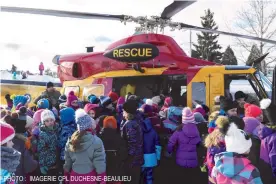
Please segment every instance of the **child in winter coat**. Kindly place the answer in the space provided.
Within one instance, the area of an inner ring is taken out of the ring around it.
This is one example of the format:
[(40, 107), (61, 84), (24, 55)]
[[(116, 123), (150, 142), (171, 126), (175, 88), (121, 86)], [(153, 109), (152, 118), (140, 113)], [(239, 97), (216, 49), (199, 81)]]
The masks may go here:
[(258, 135), (261, 141), (260, 152), (260, 167), (259, 167), (263, 181), (266, 184), (275, 183), (276, 181), (276, 130), (269, 128), (266, 126), (262, 124), (258, 127)]
[(252, 142), (250, 138), (243, 130), (239, 129), (235, 123), (226, 124), (221, 130), (225, 135), (226, 152), (222, 152), (215, 155), (215, 165), (212, 171), (212, 176), (216, 184), (227, 184), (231, 183), (240, 184), (246, 183), (255, 184), (262, 184), (262, 183), (258, 169), (253, 166), (246, 156), (249, 152), (252, 145)]
[(13, 106), (13, 101), (10, 96), (10, 94), (6, 94), (5, 97), (7, 104), (8, 109), (11, 110)]
[(201, 141), (199, 132), (197, 128), (193, 113), (192, 113), (190, 108), (187, 107), (183, 109), (182, 114), (182, 124), (178, 129), (178, 130), (174, 132), (172, 136), (170, 137), (167, 149), (167, 151), (170, 155), (172, 152), (174, 147), (178, 142), (178, 145), (176, 153), (176, 162), (179, 166), (187, 168), (194, 168), (198, 166), (196, 147)]
[(37, 156), (39, 162), (40, 170), (42, 175), (56, 176), (59, 156), (58, 151), (58, 143), (57, 126), (55, 121), (55, 117), (52, 111), (48, 110), (44, 110), (41, 114), (41, 121), (39, 125), (39, 129), (32, 141), (32, 145), (33, 149)]
[(215, 183), (212, 178), (211, 176), (212, 170), (215, 164), (214, 158), (216, 154), (226, 151), (224, 139), (224, 135), (218, 130), (220, 129), (216, 129), (206, 137), (205, 141), (205, 145), (207, 149), (206, 163), (205, 161), (205, 163), (208, 169), (209, 181), (209, 183)]
[(117, 112), (116, 116), (117, 122), (117, 126), (118, 130), (119, 130), (121, 122), (123, 121), (123, 104), (125, 103), (125, 99), (124, 97), (120, 97), (118, 100), (116, 108), (116, 114)]
[(213, 111), (209, 117), (208, 132), (211, 133), (213, 132), (216, 127), (216, 126), (215, 122), (219, 115), (219, 111), (214, 111), (214, 113)]
[[(97, 136), (92, 133), (92, 119), (83, 109), (78, 109), (76, 112), (76, 118), (77, 130), (71, 137), (68, 141), (65, 148), (65, 156), (64, 173), (68, 180), (70, 184), (76, 184), (80, 183), (75, 179), (79, 176), (98, 176), (102, 179), (106, 174), (106, 167), (105, 152), (104, 148), (103, 143)], [(91, 181), (82, 182), (82, 184), (96, 184), (98, 181), (93, 181), (89, 180)], [(101, 180), (101, 184), (106, 183), (102, 180)], [(72, 178), (76, 181), (70, 180)]]
[(99, 133), (99, 137), (103, 142), (105, 149), (107, 166), (106, 167), (106, 172), (108, 176), (118, 176), (122, 175), (120, 166), (121, 162), (120, 161), (119, 156), (122, 140), (119, 129), (117, 129), (117, 123), (115, 117), (111, 116), (101, 116), (100, 119), (99, 124), (101, 128), (100, 132)]
[[(176, 162), (177, 166), (173, 169), (176, 174), (172, 177), (178, 181), (182, 178), (181, 173), (186, 173), (185, 182), (190, 183), (202, 183), (207, 182), (207, 174), (205, 179), (200, 177), (201, 171), (198, 166), (198, 157), (197, 148), (201, 142), (200, 134), (197, 128), (195, 120), (194, 115), (189, 107), (187, 107), (182, 110), (182, 123), (176, 130), (170, 138), (167, 147), (167, 152), (165, 156), (171, 157), (174, 147), (176, 147)], [(200, 176), (195, 179), (193, 176), (195, 175)], [(198, 179), (201, 180), (202, 181), (198, 181)]]
[(66, 105), (68, 107), (70, 107), (74, 109), (75, 110), (77, 110), (79, 108), (79, 104), (77, 96), (75, 96), (74, 91), (70, 91), (67, 98)]
[(69, 108), (65, 108), (60, 111), (60, 130), (58, 140), (58, 145), (60, 152), (60, 159), (63, 165), (65, 161), (64, 156), (65, 146), (68, 140), (76, 130), (77, 128), (75, 121), (75, 111), (73, 108), (67, 107)]
[(122, 163), (122, 169), (124, 173), (124, 176), (131, 176), (132, 182), (133, 183), (139, 183), (140, 179), (141, 167), (144, 163), (143, 154), (143, 134), (142, 125), (138, 116), (137, 115), (138, 102), (136, 100), (132, 100), (130, 99), (125, 102), (123, 106), (123, 115), (126, 120), (123, 124), (122, 123), (120, 129), (121, 131), (121, 135), (124, 140), (121, 145), (120, 152), (120, 160)]
[(96, 127), (94, 128), (93, 126), (94, 131), (95, 129), (96, 134), (98, 134), (100, 130), (99, 121), (100, 108), (98, 104), (95, 104), (87, 103), (84, 108), (84, 111), (93, 119), (93, 123), (95, 123)]
[(31, 173), (35, 171), (38, 166), (38, 161), (34, 160), (33, 156), (30, 151), (26, 147), (27, 138), (26, 131), (27, 120), (26, 109), (25, 107), (21, 107), (20, 110), (20, 114), (17, 119), (15, 116), (11, 119), (11, 122), (15, 130), (15, 136), (13, 140), (14, 145), (13, 147), (21, 153), (20, 163), (16, 170), (15, 175), (18, 176), (22, 176), (27, 179), (26, 176)]
[[(144, 164), (142, 167), (142, 174), (144, 181), (144, 183), (148, 184), (152, 184), (154, 179), (153, 178), (153, 168), (157, 166), (161, 156), (161, 147), (159, 137), (156, 131), (153, 129), (152, 124), (150, 119), (146, 116), (144, 122), (143, 120), (144, 126), (143, 134), (144, 154)], [(149, 112), (146, 113), (149, 114)]]
[(1, 141), (1, 169), (0, 180), (1, 184), (15, 184), (15, 182), (12, 178), (12, 177), (16, 171), (17, 168), (20, 163), (21, 153), (14, 149), (13, 148), (13, 144), (12, 140), (15, 136), (15, 132), (14, 128), (10, 125), (6, 123), (1, 120), (0, 122), (1, 138), (0, 143)]

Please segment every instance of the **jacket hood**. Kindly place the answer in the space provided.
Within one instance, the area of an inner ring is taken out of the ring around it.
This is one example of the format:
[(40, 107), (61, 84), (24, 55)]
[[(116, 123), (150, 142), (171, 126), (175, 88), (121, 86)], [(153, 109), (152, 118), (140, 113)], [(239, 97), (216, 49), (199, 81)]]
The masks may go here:
[(232, 178), (239, 174), (246, 166), (250, 164), (250, 161), (243, 156), (232, 152), (221, 152), (223, 153), (216, 154), (215, 157), (215, 167), (217, 171), (228, 178)]
[(90, 134), (92, 133), (87, 132), (81, 139), (80, 142), (80, 149), (75, 150), (75, 152), (81, 152), (88, 149), (91, 145), (95, 143), (96, 139), (95, 140), (95, 135)]
[(182, 131), (186, 136), (191, 138), (195, 137), (199, 137), (200, 135), (198, 130), (196, 124), (192, 123), (190, 123), (183, 125), (182, 130)]
[(258, 135), (260, 139), (263, 139), (272, 134), (276, 132), (276, 131), (262, 124), (259, 126)]
[(143, 126), (144, 132), (149, 132), (152, 128), (151, 120), (148, 118), (147, 117), (144, 121), (144, 128)]

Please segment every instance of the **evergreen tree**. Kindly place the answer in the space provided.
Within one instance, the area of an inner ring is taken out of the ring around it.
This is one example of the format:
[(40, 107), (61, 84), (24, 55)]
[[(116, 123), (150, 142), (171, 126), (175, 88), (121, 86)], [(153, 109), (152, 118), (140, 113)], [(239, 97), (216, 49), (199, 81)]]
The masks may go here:
[[(217, 39), (219, 35), (220, 34), (218, 34), (202, 32), (199, 34), (200, 33), (197, 34), (198, 40), (198, 44), (193, 44), (195, 50), (192, 50), (192, 57), (211, 61), (218, 63), (222, 63), (220, 61), (222, 57), (222, 53), (220, 51), (221, 47), (218, 43)], [(214, 20), (214, 13), (210, 11), (210, 9), (206, 10), (205, 11), (205, 15), (201, 17), (201, 24), (203, 28), (209, 29), (213, 29), (217, 30), (218, 28)]]
[(221, 64), (226, 65), (236, 65), (238, 64), (237, 59), (233, 51), (230, 46), (228, 46), (223, 55)]
[[(261, 52), (259, 48), (255, 43), (254, 45), (252, 45), (250, 53), (246, 62), (246, 65), (251, 66), (253, 65), (254, 60), (255, 60), (260, 57), (262, 56)], [(258, 68), (259, 70), (261, 69), (261, 65), (259, 64), (254, 67)]]

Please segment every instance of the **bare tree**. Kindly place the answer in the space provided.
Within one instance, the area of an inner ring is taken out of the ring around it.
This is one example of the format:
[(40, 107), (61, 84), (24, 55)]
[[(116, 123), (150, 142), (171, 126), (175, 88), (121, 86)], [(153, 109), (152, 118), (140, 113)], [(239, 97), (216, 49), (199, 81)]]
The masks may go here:
[[(261, 38), (272, 39), (276, 37), (276, 5), (275, 1), (261, 0), (253, 0), (248, 2), (249, 7), (238, 12), (235, 24), (237, 28), (249, 35), (256, 36)], [(249, 52), (251, 51), (251, 47), (255, 44), (257, 44), (259, 50), (261, 55), (270, 52), (270, 53), (276, 50), (276, 46), (268, 43), (251, 41), (239, 39), (237, 37), (238, 45), (245, 49)], [(276, 61), (276, 57), (267, 56), (266, 60), (262, 62), (260, 68), (262, 72), (267, 73), (266, 69), (268, 65)]]

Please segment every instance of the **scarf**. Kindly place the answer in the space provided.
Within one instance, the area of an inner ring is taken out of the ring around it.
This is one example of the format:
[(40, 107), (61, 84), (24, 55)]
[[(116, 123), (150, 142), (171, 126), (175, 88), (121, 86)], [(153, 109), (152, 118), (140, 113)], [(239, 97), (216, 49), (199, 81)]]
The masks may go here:
[(7, 170), (8, 172), (13, 173), (15, 172), (17, 167), (20, 163), (21, 153), (16, 150), (12, 148), (4, 147), (6, 146), (1, 146), (1, 169)]

